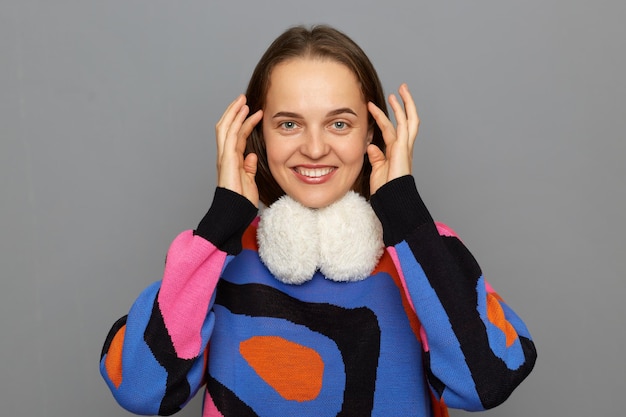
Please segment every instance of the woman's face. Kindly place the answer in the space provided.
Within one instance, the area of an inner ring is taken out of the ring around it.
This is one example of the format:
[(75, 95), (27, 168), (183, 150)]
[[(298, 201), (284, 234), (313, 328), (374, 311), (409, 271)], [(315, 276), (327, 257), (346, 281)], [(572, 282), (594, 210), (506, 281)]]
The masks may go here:
[(305, 58), (296, 58), (277, 65), (272, 71), (264, 108), (263, 129), (269, 167), (272, 175), (287, 195), (307, 207), (318, 208), (324, 207), (343, 197), (353, 186), (361, 170), (371, 134), (368, 130), (368, 111), (357, 78), (346, 66), (330, 60), (325, 61)]

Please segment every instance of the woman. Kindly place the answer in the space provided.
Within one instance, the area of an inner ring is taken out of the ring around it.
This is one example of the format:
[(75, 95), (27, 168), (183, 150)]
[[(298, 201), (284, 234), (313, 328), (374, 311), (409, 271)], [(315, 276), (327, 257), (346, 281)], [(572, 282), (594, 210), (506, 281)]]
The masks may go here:
[(202, 386), (206, 386), (203, 416), (418, 416), (447, 415), (446, 406), (480, 411), (501, 404), (530, 372), (535, 362), (535, 349), (525, 325), (485, 281), (477, 263), (451, 229), (433, 221), (417, 191), (411, 172), (413, 146), (420, 122), (407, 85), (399, 87), (403, 106), (394, 94), (388, 98), (398, 126), (389, 121), (381, 84), (371, 63), (360, 48), (344, 34), (324, 25), (309, 29), (298, 27), (287, 30), (273, 42), (254, 70), (247, 92), (231, 103), (216, 126), (218, 181), (213, 203), (196, 230), (180, 233), (169, 249), (163, 280), (144, 290), (127, 315), (114, 324), (103, 349), (100, 371), (119, 403), (133, 413), (170, 415), (183, 407)]

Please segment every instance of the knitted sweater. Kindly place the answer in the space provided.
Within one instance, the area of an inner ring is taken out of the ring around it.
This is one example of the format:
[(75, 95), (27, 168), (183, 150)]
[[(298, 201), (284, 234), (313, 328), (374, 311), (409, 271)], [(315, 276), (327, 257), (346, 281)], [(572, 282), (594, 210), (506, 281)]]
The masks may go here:
[(447, 416), (446, 406), (480, 411), (501, 404), (532, 369), (536, 356), (534, 345), (524, 323), (489, 286), (474, 258), (451, 229), (432, 220), (418, 193), (412, 177), (406, 176), (383, 186), (371, 199), (371, 205), (381, 222), (386, 250), (369, 278), (351, 283), (327, 280), (318, 270), (310, 281), (295, 286), (278, 281), (258, 258), (256, 208), (240, 195), (218, 187), (210, 209), (195, 231), (182, 232), (172, 243), (167, 256), (163, 279), (144, 290), (127, 314), (114, 325), (105, 341), (100, 364), (101, 372), (118, 403), (133, 413), (169, 415), (179, 410), (202, 388), (204, 393), (203, 417), (282, 416)]

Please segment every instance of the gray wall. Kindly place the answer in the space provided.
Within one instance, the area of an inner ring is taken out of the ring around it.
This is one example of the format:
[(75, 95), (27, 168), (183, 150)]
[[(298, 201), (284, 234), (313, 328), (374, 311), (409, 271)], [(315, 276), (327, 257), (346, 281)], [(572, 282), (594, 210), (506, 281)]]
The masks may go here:
[[(141, 289), (160, 277), (165, 252), (172, 238), (182, 229), (193, 228), (208, 206), (215, 183), (214, 125), (225, 107), (245, 86), (253, 66), (268, 43), (289, 24), (325, 22), (340, 27), (361, 44), (374, 62), (389, 93), (404, 81), (409, 83), (419, 107), (422, 125), (415, 156), (415, 174), (421, 191), (435, 217), (457, 229), (481, 263), (488, 279), (525, 320), (537, 342), (539, 357), (536, 369), (505, 404), (487, 416), (620, 416), (624, 414), (626, 378), (624, 346), (626, 244), (626, 140), (626, 3), (620, 0), (432, 1), (411, 0), (245, 2), (170, 0), (0, 0), (0, 400), (2, 416), (123, 416), (97, 372), (101, 345), (111, 324), (126, 311)], [(181, 415), (200, 416), (200, 401), (196, 400)]]

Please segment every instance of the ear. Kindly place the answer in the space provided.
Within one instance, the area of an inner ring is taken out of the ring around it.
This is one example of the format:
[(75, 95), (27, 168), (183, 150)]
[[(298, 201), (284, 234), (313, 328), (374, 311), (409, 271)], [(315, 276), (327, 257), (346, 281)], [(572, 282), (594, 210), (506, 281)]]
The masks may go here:
[(371, 144), (373, 139), (374, 129), (372, 128), (371, 127), (368, 131), (367, 135), (367, 139), (366, 143), (367, 145)]

